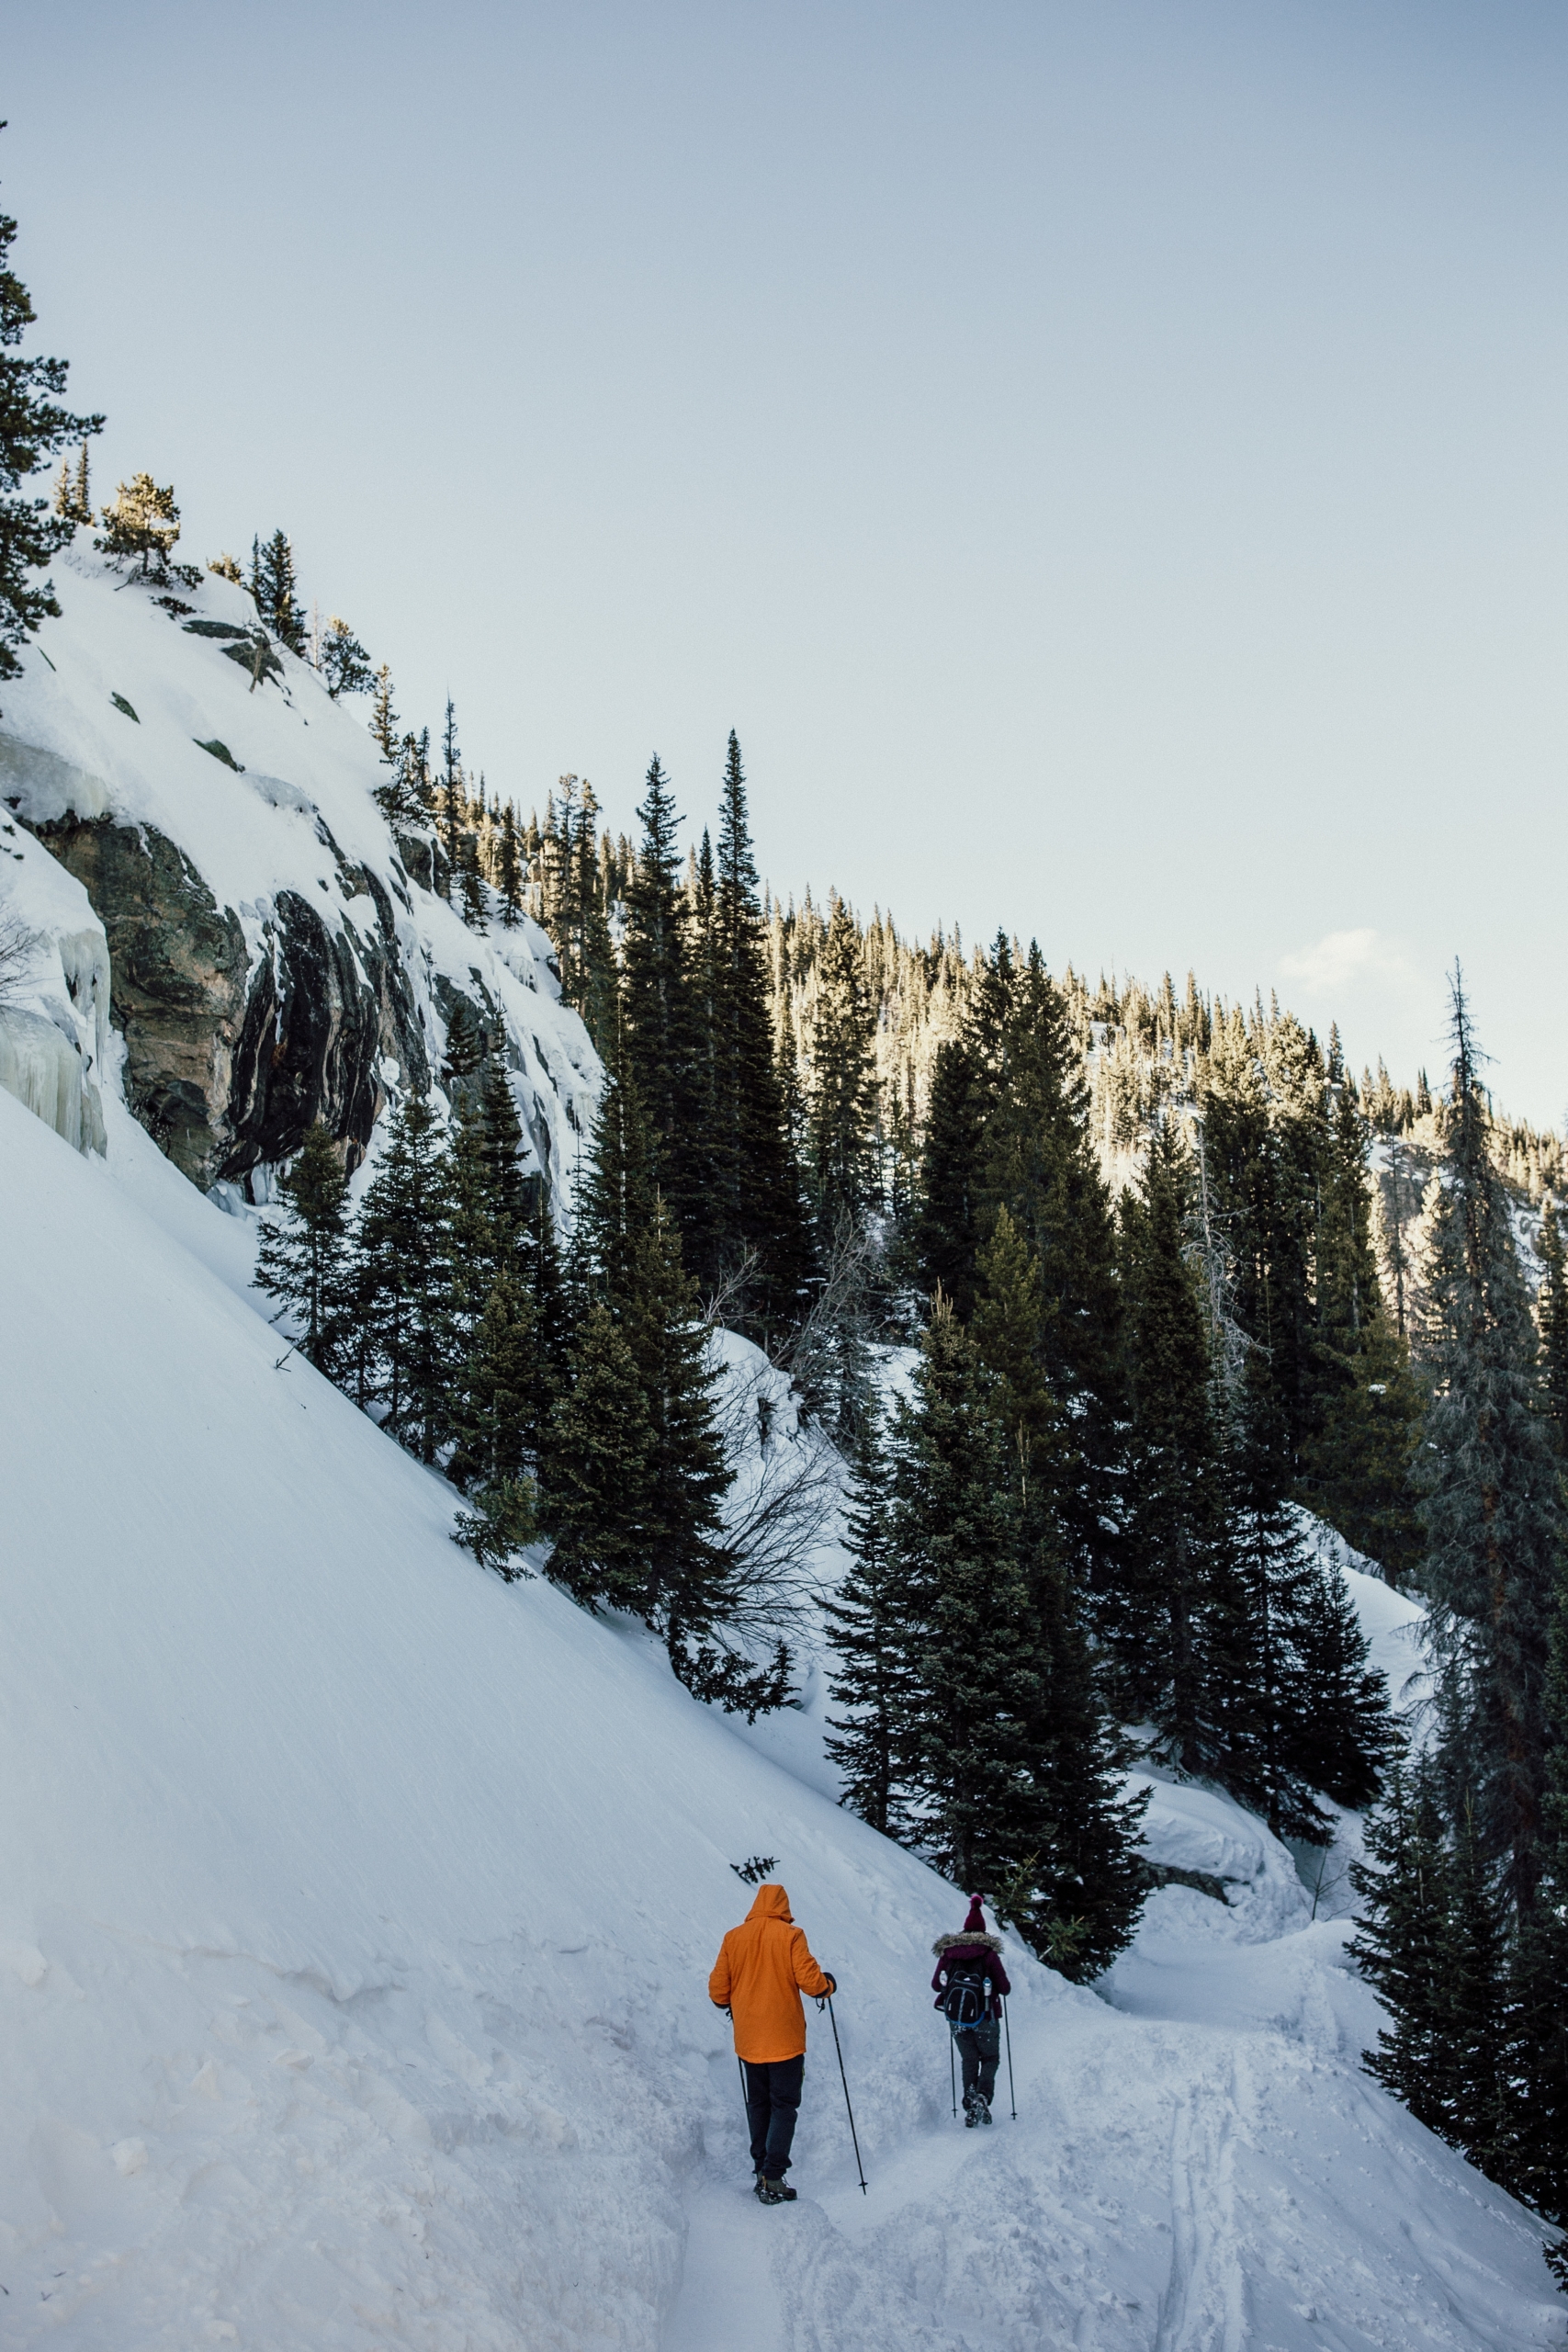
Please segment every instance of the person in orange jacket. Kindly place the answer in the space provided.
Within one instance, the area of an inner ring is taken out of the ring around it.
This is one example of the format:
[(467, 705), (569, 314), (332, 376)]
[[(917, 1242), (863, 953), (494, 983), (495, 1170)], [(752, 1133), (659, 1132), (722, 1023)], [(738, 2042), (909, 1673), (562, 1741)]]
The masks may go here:
[(818, 1967), (803, 1930), (793, 1923), (787, 1893), (781, 1884), (761, 1884), (747, 1919), (726, 1934), (709, 1980), (710, 1999), (731, 2015), (736, 2050), (743, 2067), (756, 2194), (765, 2205), (793, 2200), (796, 2194), (785, 2179), (802, 2092), (807, 2034), (801, 1992), (821, 2000), (837, 1990), (836, 1979)]

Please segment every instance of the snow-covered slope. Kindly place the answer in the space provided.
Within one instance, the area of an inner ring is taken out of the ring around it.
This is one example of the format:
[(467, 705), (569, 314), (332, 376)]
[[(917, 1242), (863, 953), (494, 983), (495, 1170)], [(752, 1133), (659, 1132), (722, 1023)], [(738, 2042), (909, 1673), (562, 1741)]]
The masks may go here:
[[(546, 1584), (503, 1588), (449, 1543), (452, 1496), (299, 1361), (206, 1263), (143, 1167), (134, 1192), (0, 1092), (0, 1419), (6, 1458), (0, 1721), (0, 2327), (7, 2343), (141, 2352), (231, 2342), (273, 2352), (664, 2347), (666, 2352), (979, 2352), (979, 2347), (1524, 2346), (1561, 2342), (1562, 2324), (1529, 2219), (1415, 2124), (1356, 2069), (1375, 2015), (1344, 1964), (1341, 1925), (1305, 1927), (1279, 1849), (1239, 1814), (1209, 1822), (1277, 1891), (1270, 1919), (1168, 1888), (1102, 1998), (1011, 1954), (1019, 2122), (967, 2134), (950, 2119), (945, 2046), (927, 1993), (930, 1938), (959, 1920), (953, 1893), (684, 1694), (642, 1639), (588, 1618)], [(831, 2042), (814, 2018), (794, 2207), (766, 2213), (749, 2199), (733, 2055), (705, 1984), (717, 1939), (750, 1900), (728, 1865), (772, 1852), (818, 1953), (841, 1978), (839, 2016), (871, 2194), (857, 2194)], [(180, 1198), (214, 1228), (234, 1227), (186, 1187)]]
[(81, 965), (84, 926), (108, 936), (115, 1020), (125, 1035), (125, 1096), (178, 1164), (204, 1186), (226, 1179), (265, 1197), (271, 1164), (297, 1148), (303, 1124), (319, 1114), (362, 1149), (385, 1096), (438, 1071), (452, 1005), (460, 993), (504, 1044), (530, 1154), (567, 1194), (602, 1074), (580, 1019), (561, 1003), (547, 937), (531, 922), (480, 937), (412, 875), (407, 858), (423, 843), (395, 841), (372, 795), (387, 776), (363, 724), (363, 707), (335, 705), (310, 667), (280, 647), (270, 653), (277, 673), (258, 684), (231, 654), (255, 624), (254, 605), (241, 589), (211, 576), (164, 605), (148, 585), (94, 553), (85, 530), (54, 567), (62, 613), (24, 652), (24, 675), (6, 686), (0, 715), (0, 917), (11, 903), (61, 963)]

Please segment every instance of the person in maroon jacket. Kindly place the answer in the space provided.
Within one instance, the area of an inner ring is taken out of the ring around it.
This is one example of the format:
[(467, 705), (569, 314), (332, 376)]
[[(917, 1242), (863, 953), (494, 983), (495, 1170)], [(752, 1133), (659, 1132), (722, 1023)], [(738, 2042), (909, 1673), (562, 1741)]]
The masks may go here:
[(989, 2124), (1000, 2050), (1001, 2000), (1011, 1989), (1001, 1958), (999, 1939), (986, 1930), (980, 1895), (971, 1896), (968, 1915), (961, 1933), (938, 1937), (932, 1948), (938, 1963), (931, 1981), (936, 1998), (933, 2006), (948, 2015), (952, 2035), (960, 2053), (966, 2128)]

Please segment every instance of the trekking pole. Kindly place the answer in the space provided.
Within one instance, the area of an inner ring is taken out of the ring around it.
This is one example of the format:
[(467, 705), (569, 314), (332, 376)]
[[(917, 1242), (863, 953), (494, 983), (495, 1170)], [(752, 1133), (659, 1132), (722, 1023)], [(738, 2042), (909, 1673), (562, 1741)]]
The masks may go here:
[(1016, 2098), (1014, 2087), (1013, 2068), (1010, 2042), (1010, 2030), (1006, 1996), (1002, 2000), (1004, 2029), (1005, 2029), (1010, 2085), (1010, 2103), (1011, 2109), (1011, 2120), (1017, 2120)]
[(846, 2101), (846, 2106), (857, 2165), (859, 2182), (863, 2195), (868, 2190), (858, 2147), (858, 2137), (855, 2131), (841, 2050), (836, 2024), (831, 1995), (827, 1996), (827, 2005), (833, 2031)]
[(950, 2052), (950, 2090), (952, 2101), (952, 2111), (954, 2120), (956, 2118), (956, 2078), (953, 2037), (950, 2028), (949, 2042)]

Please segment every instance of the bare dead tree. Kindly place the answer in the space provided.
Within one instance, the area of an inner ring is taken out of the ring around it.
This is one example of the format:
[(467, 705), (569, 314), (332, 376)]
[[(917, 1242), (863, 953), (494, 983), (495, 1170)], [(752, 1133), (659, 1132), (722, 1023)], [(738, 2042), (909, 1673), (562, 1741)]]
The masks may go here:
[(39, 942), (39, 934), (25, 923), (14, 908), (0, 911), (0, 1011), (17, 1003), (26, 989)]
[(733, 1563), (734, 1592), (728, 1623), (741, 1634), (784, 1635), (799, 1624), (819, 1590), (815, 1559), (839, 1510), (843, 1463), (822, 1430), (803, 1417), (779, 1372), (761, 1355), (749, 1351), (745, 1360), (727, 1362), (717, 1400), (719, 1429), (731, 1481), (723, 1504), (725, 1546)]

